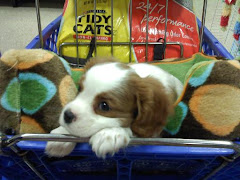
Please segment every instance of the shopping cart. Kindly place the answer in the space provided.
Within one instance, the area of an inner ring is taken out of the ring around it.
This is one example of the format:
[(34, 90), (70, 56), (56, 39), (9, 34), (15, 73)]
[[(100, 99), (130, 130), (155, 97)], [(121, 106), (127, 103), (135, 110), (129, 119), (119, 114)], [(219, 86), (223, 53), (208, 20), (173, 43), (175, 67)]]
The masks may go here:
[[(108, 157), (104, 160), (97, 158), (92, 151), (87, 139), (64, 135), (42, 134), (24, 134), (11, 137), (1, 136), (1, 143), (0, 174), (3, 179), (94, 179), (116, 179), (120, 180), (127, 179), (144, 179), (148, 178), (155, 179), (233, 179), (240, 179), (240, 160), (239, 158), (240, 148), (239, 142), (208, 140), (161, 138), (132, 138), (130, 142), (130, 146), (122, 150), (113, 157)], [(26, 48), (31, 49), (40, 47), (58, 53), (56, 45), (61, 18), (61, 15), (51, 23), (42, 31), (39, 25), (39, 35), (30, 42)], [(209, 55), (215, 55), (224, 57), (230, 59), (234, 59), (217, 39), (202, 25), (198, 19), (198, 25), (202, 32), (202, 36), (201, 40), (202, 44), (200, 50)], [(49, 158), (44, 152), (46, 141), (68, 141), (79, 142), (71, 155), (63, 158)], [(38, 1), (36, 0), (38, 16), (40, 21)], [(202, 21), (204, 25), (205, 12)], [(205, 8), (207, 1), (204, 1)]]

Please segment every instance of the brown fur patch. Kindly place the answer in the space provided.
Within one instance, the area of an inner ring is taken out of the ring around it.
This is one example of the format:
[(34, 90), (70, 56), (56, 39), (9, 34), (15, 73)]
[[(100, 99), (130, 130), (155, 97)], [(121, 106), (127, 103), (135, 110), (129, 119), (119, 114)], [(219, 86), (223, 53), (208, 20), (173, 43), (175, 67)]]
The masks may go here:
[[(106, 92), (102, 93), (95, 97), (93, 105), (93, 110), (94, 108), (95, 113), (106, 117), (115, 118), (119, 118), (123, 127), (130, 127), (131, 122), (133, 121), (134, 115), (134, 111), (137, 109), (136, 104), (136, 100), (134, 95), (126, 85), (122, 85), (124, 86), (118, 88), (111, 91)], [(106, 102), (110, 108), (110, 110), (108, 111), (103, 111), (99, 108), (99, 104), (102, 102)]]
[(178, 95), (175, 89), (176, 88), (170, 85), (171, 90), (168, 91), (170, 92), (167, 92), (169, 100), (171, 104), (174, 104), (178, 98)]
[(131, 68), (126, 64), (120, 63), (119, 63), (117, 65), (120, 69), (127, 70)]
[(94, 57), (96, 58), (91, 58), (86, 64), (84, 68), (84, 70), (85, 72), (89, 70), (90, 68), (97, 64), (100, 64), (112, 62), (119, 62), (113, 57)]
[[(104, 92), (96, 96), (93, 103), (93, 108), (95, 113), (106, 117), (115, 118), (119, 118), (121, 123), (122, 127), (131, 127), (132, 131), (139, 137), (154, 137), (159, 136), (162, 130), (166, 123), (168, 117), (173, 111), (173, 104), (175, 99), (176, 94), (173, 93), (171, 97), (168, 97), (162, 84), (156, 79), (151, 77), (141, 78), (135, 73), (133, 73), (120, 85), (122, 86), (107, 92)], [(85, 72), (95, 65), (100, 64), (112, 62), (117, 62), (113, 57), (103, 57), (101, 58), (93, 58), (88, 62), (85, 67)], [(100, 102), (106, 102), (111, 109), (108, 111), (104, 111), (99, 108)], [(128, 65), (119, 63), (119, 67), (124, 70), (130, 68)], [(79, 81), (84, 81), (85, 76)]]
[(131, 128), (134, 133), (135, 134), (140, 137), (155, 137), (159, 136), (163, 128), (166, 124), (167, 118), (173, 110), (173, 104), (169, 102), (169, 97), (167, 96), (164, 88), (162, 84), (156, 79), (151, 77), (141, 78), (135, 74), (130, 77), (129, 83), (134, 85), (137, 98), (138, 115), (131, 125)]
[[(166, 94), (165, 90), (162, 84), (157, 80), (151, 77), (144, 78), (140, 78), (137, 74), (133, 73), (124, 81), (122, 85), (116, 89), (106, 92), (100, 94), (94, 99), (93, 108), (95, 113), (106, 117), (115, 118), (119, 118), (121, 123), (122, 127), (131, 127), (132, 131), (139, 137), (154, 137), (159, 136), (162, 130), (166, 123), (168, 117), (173, 110), (173, 102), (170, 102), (169, 98)], [(109, 111), (102, 111), (99, 107), (100, 102), (105, 102), (109, 105), (110, 109)]]
[(80, 79), (78, 88), (78, 92), (82, 92), (84, 88), (83, 84), (83, 80), (84, 82), (86, 77), (85, 74), (83, 74)]

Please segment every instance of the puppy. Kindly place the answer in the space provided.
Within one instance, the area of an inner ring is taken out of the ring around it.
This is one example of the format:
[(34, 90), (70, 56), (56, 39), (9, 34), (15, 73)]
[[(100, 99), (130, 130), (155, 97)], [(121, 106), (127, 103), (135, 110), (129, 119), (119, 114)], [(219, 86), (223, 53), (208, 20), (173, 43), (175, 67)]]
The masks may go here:
[[(64, 107), (59, 120), (61, 126), (50, 133), (59, 134), (71, 134), (80, 137), (90, 137), (90, 142), (92, 149), (98, 157), (104, 158), (108, 154), (112, 155), (128, 145), (131, 137), (160, 137), (162, 130), (166, 123), (167, 118), (173, 111), (173, 104), (182, 91), (183, 87), (182, 83), (176, 78), (158, 67), (148, 64), (137, 64), (127, 65), (114, 61), (113, 58), (96, 58), (90, 60), (85, 67), (85, 72), (80, 81), (79, 86), (79, 94), (75, 99)], [(48, 142), (46, 148), (46, 153), (51, 156), (56, 156), (61, 157), (69, 154), (74, 148), (76, 143), (68, 142)]]

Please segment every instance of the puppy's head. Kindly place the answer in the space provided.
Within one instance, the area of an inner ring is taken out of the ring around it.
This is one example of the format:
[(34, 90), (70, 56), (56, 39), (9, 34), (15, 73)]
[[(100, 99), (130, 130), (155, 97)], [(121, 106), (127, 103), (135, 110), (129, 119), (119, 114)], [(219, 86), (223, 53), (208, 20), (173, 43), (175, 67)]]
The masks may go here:
[(171, 108), (171, 104), (170, 104), (163, 87), (156, 79), (149, 77), (145, 78), (141, 78), (127, 65), (116, 62), (111, 59), (92, 59), (85, 65), (86, 71), (85, 73), (81, 78), (79, 86), (79, 94), (74, 100), (65, 106), (60, 117), (60, 124), (68, 130), (71, 134), (82, 137), (89, 137), (104, 128), (119, 127), (130, 127), (135, 134), (140, 137), (151, 137), (159, 135), (161, 132)]

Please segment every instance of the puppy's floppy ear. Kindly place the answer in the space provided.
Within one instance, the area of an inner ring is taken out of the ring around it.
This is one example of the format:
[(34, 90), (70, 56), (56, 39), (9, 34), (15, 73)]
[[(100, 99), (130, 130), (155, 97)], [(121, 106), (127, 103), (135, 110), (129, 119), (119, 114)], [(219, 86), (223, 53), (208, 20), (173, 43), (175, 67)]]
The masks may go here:
[(173, 111), (173, 106), (170, 101), (166, 94), (165, 90), (162, 84), (158, 80), (151, 77), (141, 78), (137, 75), (133, 75), (131, 78), (131, 83), (134, 83), (136, 94), (137, 108), (137, 112), (134, 120), (131, 126), (132, 131), (139, 137), (154, 137), (159, 136), (163, 128), (166, 124), (168, 115)]
[(117, 60), (113, 57), (109, 56), (111, 57), (96, 57), (90, 58), (88, 62), (86, 64), (84, 68), (85, 72), (95, 65), (97, 64), (101, 64), (111, 62), (117, 62)]

